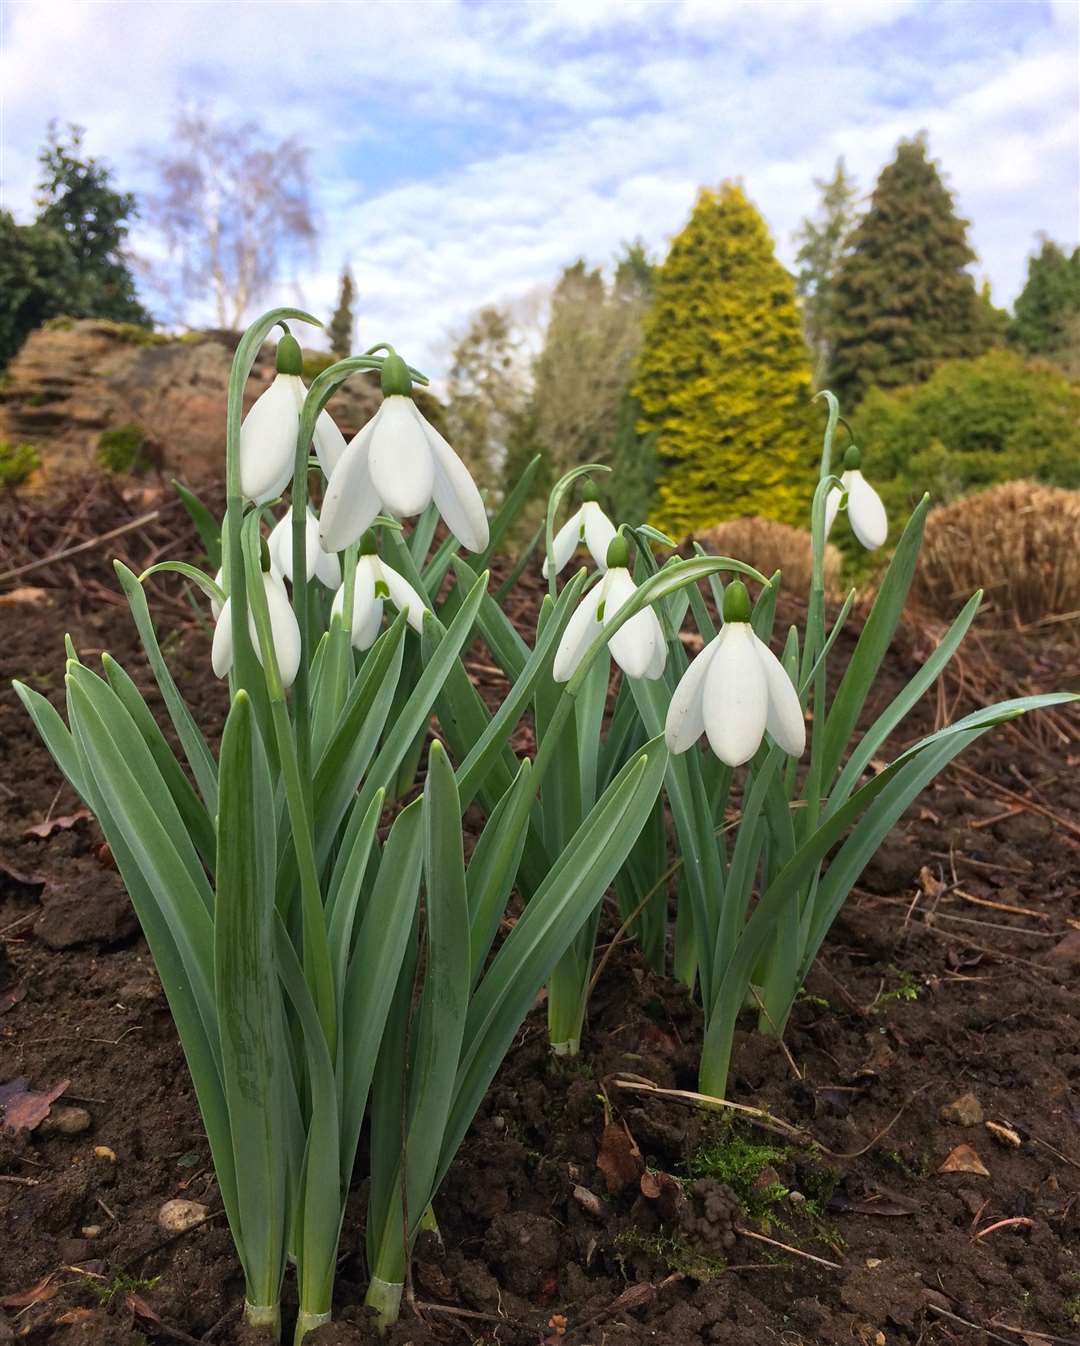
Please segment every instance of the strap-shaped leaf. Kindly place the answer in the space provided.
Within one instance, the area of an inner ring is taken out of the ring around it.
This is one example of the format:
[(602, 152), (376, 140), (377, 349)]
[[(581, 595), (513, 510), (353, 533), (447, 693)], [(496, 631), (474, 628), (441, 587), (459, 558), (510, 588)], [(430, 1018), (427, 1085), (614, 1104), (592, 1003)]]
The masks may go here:
[(210, 874), (215, 870), (217, 845), (214, 819), (210, 818), (203, 803), (184, 773), (139, 690), (127, 673), (108, 653), (103, 653), (102, 662), (108, 683), (127, 710), (143, 738), (170, 792), (181, 818)]
[(918, 558), (929, 502), (929, 495), (923, 497), (908, 521), (882, 582), (867, 620), (829, 710), (825, 725), (821, 765), (821, 784), (827, 791), (853, 733), (862, 709), (895, 632), (910, 588)]
[(183, 483), (174, 478), (172, 483), (196, 529), (206, 554), (211, 571), (216, 572), (222, 564), (221, 525), (198, 495)]
[(190, 766), (209, 815), (215, 817), (217, 810), (217, 766), (204, 737), (177, 688), (159, 647), (144, 591), (134, 573), (117, 559), (114, 567), (129, 604), (145, 653)]
[(422, 804), (419, 799), (398, 814), (383, 850), (378, 873), (355, 943), (355, 950), (346, 978), (342, 1028), (345, 1071), (341, 1155), (343, 1183), (348, 1183), (384, 1028), (417, 909), (422, 862)]
[[(528, 646), (503, 610), (491, 595), (485, 592), (477, 616), (477, 626), (494, 659), (511, 683), (521, 676), (531, 653)], [(458, 577), (458, 584), (448, 599), (443, 614), (455, 611), (462, 597), (477, 583), (478, 572), (459, 556), (454, 558), (454, 567)]]
[(274, 951), (274, 888), (276, 849), (273, 819), (273, 784), (247, 693), (239, 690), (234, 700), (222, 736), (219, 767), (220, 827), (224, 842), (218, 867), (214, 923), (214, 994), (219, 1016), (223, 1079), (231, 1126), (241, 1235), (238, 1242), (251, 1302), (268, 1306), (278, 1301), (285, 1261), (287, 1136), (279, 1100), (289, 1068), (284, 1056), (286, 1038)]
[(375, 845), (375, 839), (384, 797), (383, 792), (378, 791), (365, 812), (355, 809), (343, 839), (328, 892), (326, 906), (330, 947), (339, 999), (339, 1018), (343, 1007), (345, 985), (355, 925), (365, 878)]
[(512, 527), (521, 511), (532, 495), (533, 484), (543, 459), (543, 454), (536, 454), (528, 463), (504, 498), (490, 522), (488, 547), (475, 558), (477, 568), (482, 569), (487, 567), (507, 532)]
[(39, 693), (18, 680), (12, 680), (13, 688), (32, 719), (39, 734), (60, 770), (83, 800), (89, 802), (76, 746), (70, 731), (60, 715), (48, 700)]
[(596, 805), (533, 896), (477, 988), (470, 1005), (454, 1104), (447, 1126), (434, 1190), (448, 1167), (510, 1043), (549, 973), (596, 907), (644, 825), (662, 783), (668, 755), (662, 739), (653, 739), (638, 758), (627, 764)]
[(528, 827), (534, 792), (532, 782), (531, 762), (526, 759), (521, 762), (516, 778), (492, 811), (471, 856), (467, 874), (470, 935), (470, 962), (473, 984), (480, 978), (517, 875)]
[(366, 808), (376, 789), (389, 787), (398, 766), (412, 742), (429, 720), (436, 697), (452, 665), (459, 656), (471, 633), (478, 609), (486, 591), (487, 577), (486, 571), (473, 587), (423, 671), (401, 712), (385, 736), (382, 746), (368, 773), (360, 794)]

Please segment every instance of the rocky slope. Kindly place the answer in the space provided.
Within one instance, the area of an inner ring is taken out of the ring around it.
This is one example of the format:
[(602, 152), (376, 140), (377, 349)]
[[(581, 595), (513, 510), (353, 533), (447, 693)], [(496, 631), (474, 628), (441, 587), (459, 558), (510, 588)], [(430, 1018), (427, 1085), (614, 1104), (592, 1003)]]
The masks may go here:
[[(42, 463), (24, 489), (46, 493), (57, 473), (80, 473), (98, 463), (101, 434), (134, 426), (141, 432), (141, 459), (153, 469), (196, 483), (222, 476), (227, 380), (239, 333), (211, 331), (175, 338), (105, 321), (58, 319), (32, 334), (0, 382), (0, 442), (33, 445)], [(377, 384), (372, 376), (355, 376), (334, 395), (330, 409), (347, 436), (364, 423), (378, 404)], [(273, 346), (264, 346), (247, 389), (246, 407), (262, 392), (273, 376)]]

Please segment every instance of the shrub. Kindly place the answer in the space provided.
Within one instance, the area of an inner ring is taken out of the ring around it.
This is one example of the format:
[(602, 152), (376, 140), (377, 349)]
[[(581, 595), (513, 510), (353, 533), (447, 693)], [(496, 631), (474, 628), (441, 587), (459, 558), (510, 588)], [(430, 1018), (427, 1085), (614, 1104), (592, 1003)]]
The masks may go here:
[(913, 591), (919, 600), (945, 618), (953, 616), (959, 603), (975, 588), (982, 587), (994, 611), (1021, 624), (1080, 611), (1080, 491), (1045, 486), (1033, 481), (1015, 481), (994, 487), (963, 500), (934, 509), (928, 514), (923, 549)]
[(138, 473), (144, 471), (147, 465), (145, 453), (146, 437), (141, 427), (135, 424), (128, 424), (101, 432), (98, 441), (98, 460), (106, 470), (116, 473)]
[(0, 441), (0, 486), (13, 489), (24, 483), (40, 465), (40, 456), (36, 448), (28, 443), (13, 444), (7, 441)]
[(338, 357), (329, 351), (303, 351), (303, 358), (302, 375), (305, 382), (309, 384), (318, 375), (337, 361)]
[(1026, 360), (1012, 352), (997, 349), (977, 359), (944, 364), (924, 385), (889, 392), (873, 389), (859, 406), (854, 425), (865, 455), (864, 470), (884, 499), (896, 539), (903, 520), (925, 490), (935, 501), (948, 502), (973, 490), (1025, 477), (1061, 487), (1080, 488), (1080, 389), (1049, 363)]
[[(745, 560), (767, 576), (778, 570), (782, 571), (784, 591), (798, 593), (809, 591), (812, 573), (811, 535), (809, 531), (760, 517), (752, 516), (727, 521), (697, 535), (696, 539), (709, 551), (719, 555), (732, 556)], [(841, 560), (840, 551), (828, 543), (825, 549), (825, 576), (826, 592), (833, 593), (838, 588)]]

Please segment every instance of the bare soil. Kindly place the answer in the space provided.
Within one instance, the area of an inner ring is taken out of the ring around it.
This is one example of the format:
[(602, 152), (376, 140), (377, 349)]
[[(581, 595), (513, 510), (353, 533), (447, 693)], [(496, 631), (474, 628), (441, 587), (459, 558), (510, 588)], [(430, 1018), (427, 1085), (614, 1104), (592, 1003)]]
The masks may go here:
[[(796, 1139), (709, 1113), (660, 1090), (693, 1090), (702, 1017), (684, 990), (648, 971), (630, 942), (615, 948), (596, 989), (581, 1058), (561, 1063), (548, 1055), (542, 1005), (530, 1016), (481, 1109), (436, 1204), (443, 1242), (425, 1235), (415, 1260), (413, 1298), (388, 1343), (730, 1345), (1080, 1342), (1080, 742), (1078, 717), (1060, 714), (991, 734), (921, 797), (869, 867), (830, 936), (781, 1048), (746, 1029), (737, 1045), (731, 1100), (770, 1112), (801, 1132)], [(180, 1046), (145, 945), (99, 832), (55, 770), (8, 685), (17, 675), (62, 704), (63, 630), (69, 629), (84, 659), (107, 647), (159, 705), (103, 548), (10, 581), (0, 599), (0, 754), (0, 1087), (23, 1078), (35, 1092), (65, 1086), (44, 1123), (15, 1133), (0, 1124), (0, 1339), (52, 1346), (131, 1346), (147, 1340), (239, 1344), (242, 1288)], [(1080, 684), (1077, 645), (1033, 633), (983, 640), (904, 731), (903, 742), (997, 694)], [(153, 602), (182, 688), (200, 717), (221, 717), (226, 699), (209, 672), (209, 638), (174, 585)], [(363, 1190), (357, 1190), (343, 1237), (334, 1324), (309, 1338), (314, 1346), (377, 1342), (363, 1311)], [(112, 545), (137, 565), (178, 537), (189, 556), (197, 547), (174, 512)], [(918, 624), (901, 633), (874, 704), (900, 687), (929, 648), (933, 632)], [(113, 492), (105, 502), (88, 492), (74, 537), (116, 526), (154, 505)], [(7, 518), (9, 564), (54, 548), (59, 539), (20, 513)], [(162, 1232), (157, 1212), (172, 1197), (201, 1202), (209, 1218), (178, 1237)], [(488, 696), (499, 698), (500, 682), (478, 648), (470, 668)], [(960, 1145), (986, 1173), (940, 1171)], [(520, 601), (522, 623), (535, 608), (535, 588)], [(618, 921), (606, 914), (600, 944), (613, 937)]]

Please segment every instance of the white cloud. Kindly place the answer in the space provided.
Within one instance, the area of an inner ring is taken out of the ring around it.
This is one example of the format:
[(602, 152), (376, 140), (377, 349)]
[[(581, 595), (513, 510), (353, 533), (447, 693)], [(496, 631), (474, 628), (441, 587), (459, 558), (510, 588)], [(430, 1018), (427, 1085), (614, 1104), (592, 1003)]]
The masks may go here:
[(148, 183), (143, 149), (163, 146), (179, 100), (204, 97), (223, 113), (250, 116), (277, 135), (296, 134), (312, 145), (324, 231), (321, 269), (304, 279), (304, 300), (321, 314), (333, 307), (339, 263), (349, 256), (359, 284), (362, 339), (394, 339), (416, 360), (443, 361), (446, 329), (460, 326), (472, 308), (529, 292), (578, 254), (606, 262), (622, 240), (641, 234), (658, 250), (686, 218), (698, 185), (738, 175), (769, 221), (782, 256), (791, 260), (790, 233), (816, 202), (811, 177), (827, 174), (840, 153), (868, 191), (899, 137), (927, 128), (933, 153), (942, 160), (999, 303), (1013, 297), (1022, 282), (1025, 256), (1038, 229), (1073, 243), (1078, 229), (1077, 10), (1075, 3), (986, 5), (905, 0), (601, 0), (429, 0), (426, 4), (167, 0), (9, 0), (0, 55), (5, 153), (0, 172), (5, 200), (24, 217), (30, 208), (36, 151), (50, 115), (86, 124), (88, 149), (111, 158), (122, 181), (142, 190)]

